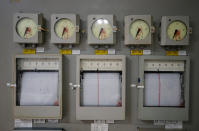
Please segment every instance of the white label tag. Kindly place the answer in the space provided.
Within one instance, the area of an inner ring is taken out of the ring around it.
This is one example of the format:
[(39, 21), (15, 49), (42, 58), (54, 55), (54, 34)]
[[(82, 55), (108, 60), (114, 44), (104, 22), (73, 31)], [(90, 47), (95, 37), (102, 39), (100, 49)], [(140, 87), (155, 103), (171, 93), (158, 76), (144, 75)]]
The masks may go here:
[(178, 55), (181, 56), (186, 56), (187, 54), (185, 50), (180, 50), (179, 52), (178, 50)]
[(183, 127), (183, 125), (182, 121), (167, 121), (165, 125), (165, 129), (182, 129)]
[(108, 131), (108, 124), (103, 124), (95, 123), (91, 123), (91, 131)]
[(114, 120), (106, 120), (106, 123), (113, 124), (114, 124)]
[(44, 53), (45, 49), (44, 51), (44, 47), (37, 47), (36, 50), (37, 53)]
[(48, 123), (58, 123), (58, 119), (48, 119)]
[(115, 55), (115, 49), (108, 49), (108, 54), (111, 55)]
[(143, 50), (143, 55), (151, 55), (151, 50)]
[(44, 124), (45, 123), (45, 119), (35, 119), (34, 118), (33, 123), (38, 124)]
[(80, 50), (72, 50), (72, 54), (77, 55), (81, 54), (80, 53)]
[(15, 125), (16, 129), (18, 127), (32, 127), (32, 120), (26, 120), (22, 119), (24, 120), (20, 119), (15, 119)]
[(154, 120), (154, 125), (160, 126), (161, 125), (165, 125), (165, 120)]

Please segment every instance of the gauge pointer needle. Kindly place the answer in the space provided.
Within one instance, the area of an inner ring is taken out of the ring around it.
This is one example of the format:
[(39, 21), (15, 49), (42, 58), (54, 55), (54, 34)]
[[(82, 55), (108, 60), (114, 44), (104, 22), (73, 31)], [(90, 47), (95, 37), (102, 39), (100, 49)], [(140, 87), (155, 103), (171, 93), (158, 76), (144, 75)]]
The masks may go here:
[(173, 36), (173, 40), (175, 38), (178, 33), (179, 35), (179, 31), (176, 29)]
[(66, 32), (68, 32), (66, 27), (64, 27), (62, 34), (62, 38), (65, 33)]
[(103, 31), (103, 27), (102, 29), (101, 27), (100, 32), (98, 37), (100, 37), (100, 36)]
[(30, 28), (28, 27), (26, 27), (26, 29), (24, 33), (24, 37), (29, 31), (30, 33)]
[(136, 38), (137, 37), (141, 30), (139, 27), (136, 34)]

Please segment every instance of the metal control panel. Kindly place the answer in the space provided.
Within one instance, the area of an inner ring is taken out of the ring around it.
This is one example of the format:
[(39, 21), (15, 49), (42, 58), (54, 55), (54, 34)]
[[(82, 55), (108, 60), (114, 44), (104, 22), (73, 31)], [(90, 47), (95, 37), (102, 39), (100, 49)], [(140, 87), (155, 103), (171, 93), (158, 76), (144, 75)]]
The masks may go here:
[(13, 99), (14, 107), (14, 117), (20, 119), (62, 119), (62, 56), (54, 54), (47, 54), (45, 55), (41, 54), (39, 55), (18, 55), (14, 57), (14, 63), (13, 70), (14, 74), (13, 79), (14, 77), (13, 83), (16, 83), (16, 87), (14, 89), (14, 95)]
[(187, 121), (189, 118), (189, 82), (190, 62), (189, 57), (185, 56), (141, 56), (139, 59), (139, 76), (140, 80), (139, 87), (143, 88), (139, 88), (138, 107), (138, 118), (142, 120), (176, 120)]
[[(112, 55), (114, 56), (108, 55), (102, 55), (98, 56), (94, 55), (81, 55), (77, 57), (76, 77), (77, 83), (77, 84), (81, 87), (76, 89), (76, 119), (79, 120), (125, 120), (125, 99), (126, 81), (126, 60), (125, 56), (121, 55)], [(109, 105), (113, 102), (112, 101), (108, 104), (104, 106), (102, 102), (99, 101), (104, 99), (106, 103), (110, 99), (106, 100), (105, 97), (111, 95), (116, 96), (116, 98), (120, 95), (119, 99), (121, 99), (115, 104), (117, 105)], [(85, 106), (81, 104), (84, 99), (89, 96), (90, 96), (86, 104), (90, 104), (90, 100), (96, 99), (98, 104), (94, 105), (95, 106)], [(98, 92), (99, 93), (93, 96), (92, 94), (96, 92)], [(83, 95), (82, 92), (86, 92), (86, 96)], [(105, 93), (106, 94), (104, 97), (103, 94)], [(102, 107), (100, 104), (98, 103), (102, 103)], [(98, 91), (103, 91), (103, 93)], [(93, 90), (96, 88), (96, 91)], [(101, 99), (99, 100), (100, 95)], [(102, 85), (101, 87), (100, 89), (100, 85)], [(108, 88), (103, 88), (106, 87)], [(92, 92), (89, 91), (91, 90)]]

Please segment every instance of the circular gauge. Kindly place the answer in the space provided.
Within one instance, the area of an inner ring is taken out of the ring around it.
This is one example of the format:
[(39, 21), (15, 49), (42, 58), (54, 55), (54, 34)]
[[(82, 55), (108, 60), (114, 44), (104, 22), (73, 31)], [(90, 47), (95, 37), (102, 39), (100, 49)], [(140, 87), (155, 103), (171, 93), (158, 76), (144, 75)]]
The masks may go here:
[(184, 39), (187, 33), (187, 28), (185, 24), (183, 22), (179, 21), (175, 21), (171, 22), (168, 26), (167, 31), (168, 38), (172, 40), (179, 41)]
[(54, 29), (57, 36), (62, 39), (66, 39), (65, 40), (70, 38), (71, 37), (72, 37), (75, 32), (75, 27), (73, 23), (72, 24), (71, 20), (64, 18), (59, 20), (55, 23)]
[(130, 27), (130, 33), (134, 39), (138, 40), (142, 40), (146, 38), (148, 35), (150, 31), (148, 24), (143, 20), (136, 20), (133, 22), (132, 23)]
[(92, 26), (92, 32), (95, 37), (100, 40), (103, 40), (109, 37), (111, 36), (109, 35), (111, 35), (113, 31), (112, 27), (108, 21), (109, 20), (103, 19), (99, 19), (95, 21)]
[(17, 32), (20, 37), (26, 39), (33, 37), (37, 32), (38, 30), (37, 25), (32, 19), (28, 18), (23, 18), (21, 19), (17, 22), (16, 29)]

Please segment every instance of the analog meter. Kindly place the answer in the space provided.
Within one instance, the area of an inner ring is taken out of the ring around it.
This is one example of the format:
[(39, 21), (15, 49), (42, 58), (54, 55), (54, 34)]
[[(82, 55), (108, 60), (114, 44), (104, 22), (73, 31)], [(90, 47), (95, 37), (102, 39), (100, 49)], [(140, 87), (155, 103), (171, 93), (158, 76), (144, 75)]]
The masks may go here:
[(97, 45), (110, 45), (115, 43), (116, 41), (116, 32), (117, 28), (116, 27), (115, 16), (113, 15), (89, 15), (88, 18), (88, 44)]
[(104, 19), (99, 19), (95, 21), (92, 26), (92, 32), (95, 37), (100, 40), (103, 40), (109, 37), (110, 37), (111, 33), (112, 35), (112, 30), (113, 30), (111, 25), (110, 24), (108, 20)]
[(161, 25), (161, 35), (160, 33), (161, 40), (160, 45), (165, 46), (178, 46), (189, 45), (189, 37), (192, 32), (192, 28), (189, 25), (189, 16), (162, 16)]
[(23, 19), (19, 20), (16, 26), (16, 30), (18, 34), (21, 38), (27, 39), (32, 37), (37, 33), (38, 29), (36, 24), (32, 19), (28, 18), (21, 18)]
[(33, 45), (37, 44), (41, 44), (43, 41), (43, 34), (41, 30), (42, 30), (43, 23), (43, 19), (42, 14), (36, 14), (38, 13), (33, 14), (29, 13), (15, 13), (13, 19), (14, 17), (13, 22), (14, 26), (13, 27), (13, 37), (14, 42), (15, 42), (26, 45), (27, 44), (33, 44)]
[(148, 35), (150, 31), (149, 32), (149, 27), (147, 23), (145, 21), (141, 20), (136, 20), (136, 21), (132, 23), (130, 28), (130, 32), (133, 38), (137, 39), (135, 40), (140, 40), (145, 39)]
[(174, 22), (170, 23), (167, 29), (167, 33), (168, 37), (172, 40), (179, 41), (185, 38), (185, 37), (187, 33), (187, 27), (186, 26), (183, 22), (179, 21), (172, 21)]
[(154, 33), (154, 27), (152, 25), (152, 16), (150, 15), (128, 15), (130, 16), (125, 16), (125, 45), (147, 45), (152, 44), (152, 33)]
[(71, 36), (72, 38), (72, 36), (75, 32), (75, 27), (73, 23), (72, 24), (71, 20), (64, 18), (59, 20), (58, 20), (55, 25), (55, 28), (54, 29), (57, 36), (62, 39), (69, 39)]
[(80, 19), (78, 15), (74, 14), (53, 14), (51, 17), (51, 43), (53, 43), (57, 45), (65, 45), (78, 44), (79, 42), (79, 29)]

